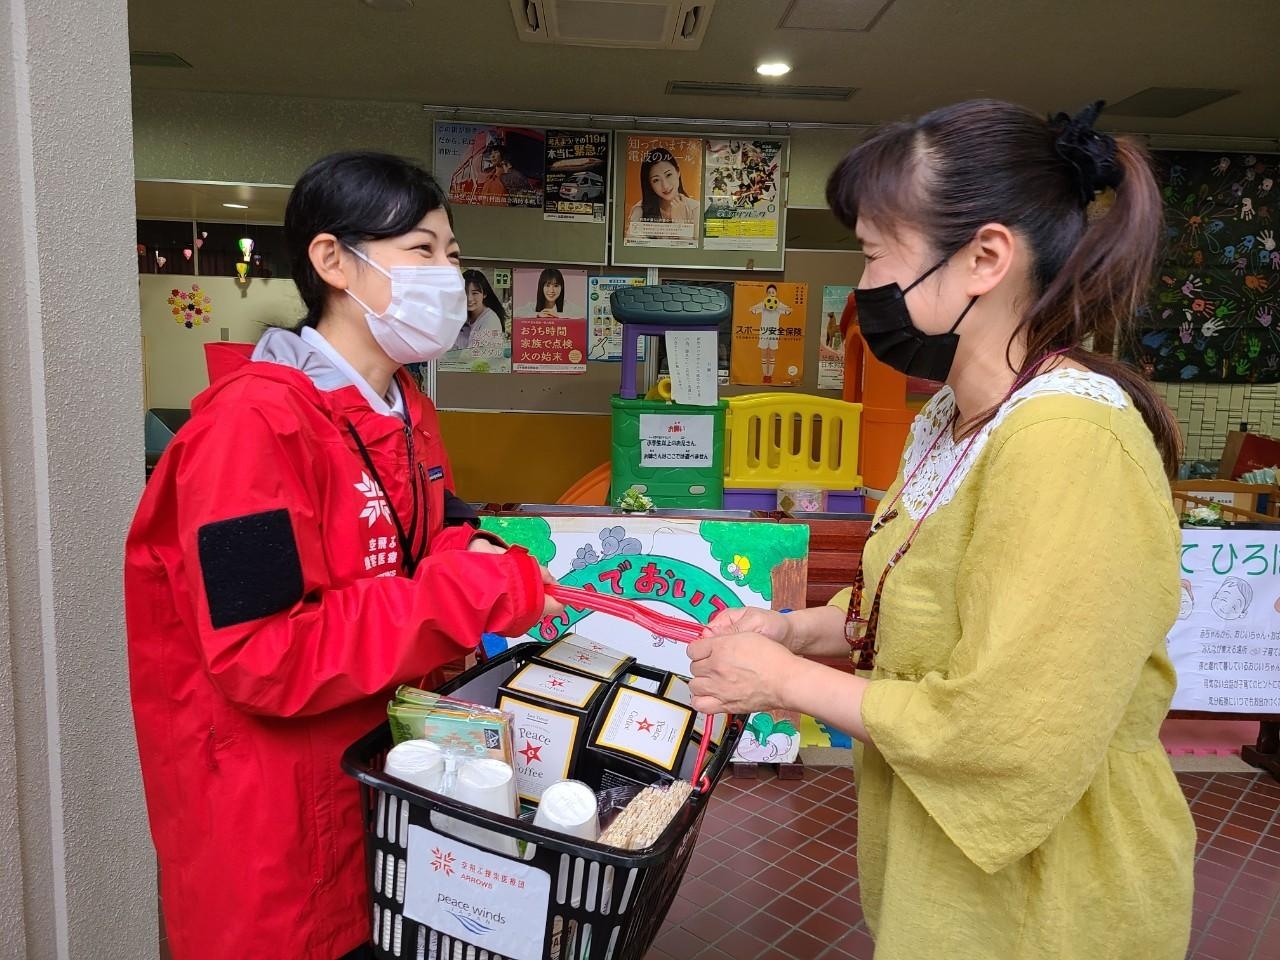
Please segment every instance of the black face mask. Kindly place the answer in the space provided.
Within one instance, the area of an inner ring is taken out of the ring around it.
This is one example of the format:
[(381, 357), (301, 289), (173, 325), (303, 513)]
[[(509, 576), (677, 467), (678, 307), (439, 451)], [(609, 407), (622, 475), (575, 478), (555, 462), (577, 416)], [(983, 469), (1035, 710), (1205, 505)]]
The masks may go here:
[(946, 380), (955, 357), (959, 338), (955, 331), (978, 297), (973, 297), (946, 334), (926, 334), (913, 324), (904, 296), (946, 263), (949, 256), (929, 269), (904, 290), (894, 283), (872, 288), (855, 288), (854, 293), (860, 331), (873, 354), (877, 359), (906, 376), (941, 382)]

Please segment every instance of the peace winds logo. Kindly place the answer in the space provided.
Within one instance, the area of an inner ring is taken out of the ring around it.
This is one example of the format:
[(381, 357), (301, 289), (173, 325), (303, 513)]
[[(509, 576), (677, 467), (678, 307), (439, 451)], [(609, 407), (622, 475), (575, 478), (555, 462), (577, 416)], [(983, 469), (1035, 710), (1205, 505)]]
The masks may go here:
[(390, 510), (384, 493), (378, 484), (366, 473), (362, 471), (362, 480), (354, 485), (355, 489), (366, 498), (366, 503), (360, 515), (361, 519), (367, 519), (370, 527), (380, 518), (391, 520)]

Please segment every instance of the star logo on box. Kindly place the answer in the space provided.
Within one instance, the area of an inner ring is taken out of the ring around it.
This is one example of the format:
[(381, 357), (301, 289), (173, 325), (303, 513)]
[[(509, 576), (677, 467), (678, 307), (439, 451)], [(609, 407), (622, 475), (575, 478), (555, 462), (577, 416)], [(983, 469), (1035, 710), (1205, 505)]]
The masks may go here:
[(548, 686), (555, 688), (559, 688), (564, 686), (566, 681), (562, 678), (558, 677), (553, 677), (548, 680)]
[(432, 866), (433, 872), (444, 872), (446, 876), (452, 876), (454, 872), (453, 866), (454, 862), (454, 854), (442, 851), (438, 848), (433, 848), (432, 853)]
[(646, 717), (636, 722), (636, 727), (638, 731), (645, 732), (650, 732), (653, 728), (653, 723)]
[(525, 746), (517, 753), (525, 758), (525, 763), (529, 764), (535, 761), (541, 762), (540, 752), (541, 746), (536, 746), (526, 740)]
[(589, 653), (584, 652), (576, 655), (575, 659), (579, 662), (584, 663), (591, 663), (591, 657)]

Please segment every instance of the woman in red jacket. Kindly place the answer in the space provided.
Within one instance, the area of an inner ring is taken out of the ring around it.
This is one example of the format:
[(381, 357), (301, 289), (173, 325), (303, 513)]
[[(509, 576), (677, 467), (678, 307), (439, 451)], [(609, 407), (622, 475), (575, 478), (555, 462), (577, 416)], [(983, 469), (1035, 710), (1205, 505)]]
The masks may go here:
[(478, 534), (474, 513), (455, 495), (433, 405), (414, 386), (401, 364), (433, 360), (451, 347), (466, 316), (466, 296), (446, 196), (427, 173), (403, 160), (379, 154), (349, 153), (320, 160), (301, 177), (289, 200), (284, 224), (306, 317), (295, 331), (270, 329), (240, 368), (220, 378), (193, 402), (193, 415), (160, 459), (140, 505), (126, 545), (125, 593), (134, 714), (151, 826), (160, 861), (163, 911), (174, 960), (235, 957), (333, 960), (363, 948), (369, 924), (357, 788), (339, 769), (340, 752), (383, 718), (389, 690), (466, 656), (486, 631), (516, 636), (561, 607), (543, 593), (548, 574), (526, 553)]

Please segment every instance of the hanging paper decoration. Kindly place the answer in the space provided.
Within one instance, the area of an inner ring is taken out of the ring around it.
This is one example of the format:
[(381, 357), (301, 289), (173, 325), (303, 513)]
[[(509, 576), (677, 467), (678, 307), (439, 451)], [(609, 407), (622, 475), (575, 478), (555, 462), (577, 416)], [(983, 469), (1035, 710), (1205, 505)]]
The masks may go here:
[(207, 239), (208, 235), (208, 231), (201, 231), (200, 235), (201, 239)]
[(249, 262), (254, 248), (254, 239), (247, 237), (239, 239), (238, 245), (243, 257), (244, 262)]
[(193, 252), (191, 248), (183, 248), (182, 252), (185, 260), (189, 260), (192, 258)]
[(201, 249), (203, 245), (204, 241), (203, 237), (195, 239), (194, 244), (196, 249)]
[(139, 242), (136, 247), (138, 257), (139, 256), (146, 256), (147, 252), (147, 249), (145, 245)]
[(255, 267), (260, 266), (262, 259), (261, 255), (253, 255), (252, 262)]
[(242, 284), (246, 282), (246, 277), (249, 267), (248, 263), (242, 261), (235, 263), (236, 270), (239, 280)]
[(184, 291), (174, 287), (167, 301), (175, 321), (189, 330), (211, 322), (211, 301), (207, 293), (200, 288), (198, 284), (192, 284), (189, 290)]
[(167, 258), (157, 253), (155, 257), (156, 264), (158, 269), (163, 269), (167, 262)]

